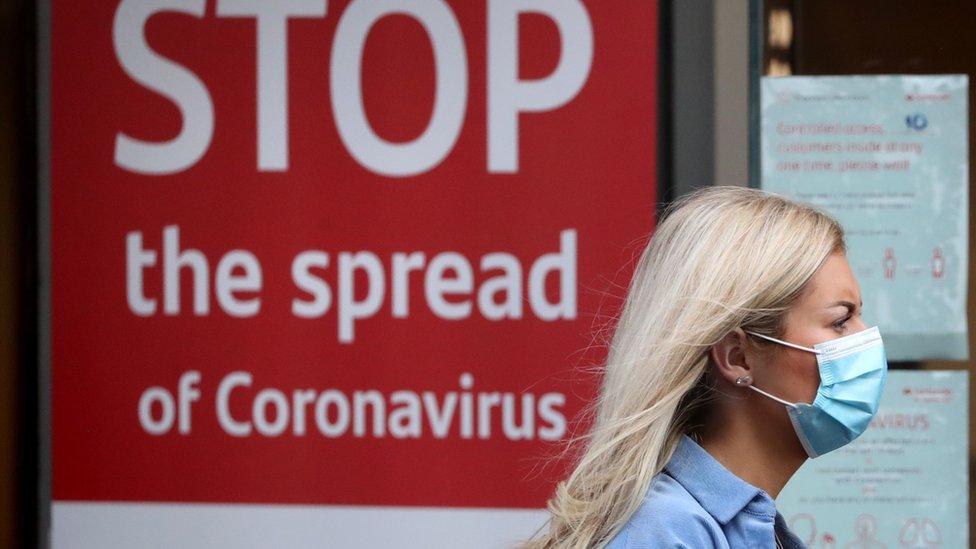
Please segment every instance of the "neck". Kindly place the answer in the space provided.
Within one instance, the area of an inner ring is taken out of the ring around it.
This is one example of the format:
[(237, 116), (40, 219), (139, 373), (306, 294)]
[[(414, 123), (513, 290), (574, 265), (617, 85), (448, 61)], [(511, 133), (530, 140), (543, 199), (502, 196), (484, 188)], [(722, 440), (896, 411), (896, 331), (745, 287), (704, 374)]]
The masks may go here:
[(746, 482), (763, 490), (774, 499), (793, 475), (806, 460), (807, 456), (797, 438), (783, 406), (772, 402), (763, 402), (754, 397), (763, 398), (750, 391), (751, 395), (747, 398), (723, 399), (713, 402), (705, 428), (701, 432), (701, 446), (728, 470)]

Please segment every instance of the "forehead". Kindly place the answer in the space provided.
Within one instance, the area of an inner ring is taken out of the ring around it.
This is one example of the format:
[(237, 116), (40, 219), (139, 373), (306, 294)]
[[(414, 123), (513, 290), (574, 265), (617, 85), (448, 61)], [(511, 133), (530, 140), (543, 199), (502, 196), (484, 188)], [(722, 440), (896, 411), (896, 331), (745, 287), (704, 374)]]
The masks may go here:
[(848, 301), (856, 305), (860, 303), (861, 299), (859, 287), (845, 255), (841, 253), (834, 253), (827, 258), (824, 263), (811, 279), (798, 305), (816, 307), (826, 307), (834, 304), (838, 301)]

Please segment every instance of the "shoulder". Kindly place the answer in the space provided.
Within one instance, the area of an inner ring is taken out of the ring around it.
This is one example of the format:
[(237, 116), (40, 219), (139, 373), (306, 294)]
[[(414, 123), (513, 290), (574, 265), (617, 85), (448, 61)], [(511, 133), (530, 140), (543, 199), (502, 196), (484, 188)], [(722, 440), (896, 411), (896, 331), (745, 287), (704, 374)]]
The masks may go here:
[(679, 482), (665, 472), (661, 472), (654, 477), (646, 495), (640, 506), (630, 518), (621, 531), (610, 542), (607, 549), (664, 548), (682, 548), (691, 549), (724, 548), (728, 547), (728, 543), (720, 525)]

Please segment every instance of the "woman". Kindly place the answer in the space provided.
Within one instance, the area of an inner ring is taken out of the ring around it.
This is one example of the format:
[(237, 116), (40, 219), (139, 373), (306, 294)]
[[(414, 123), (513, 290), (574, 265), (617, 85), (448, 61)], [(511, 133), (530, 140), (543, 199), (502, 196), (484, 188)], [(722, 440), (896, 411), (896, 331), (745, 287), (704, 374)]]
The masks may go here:
[(842, 227), (823, 211), (760, 190), (736, 187), (708, 187), (682, 197), (668, 210), (640, 258), (609, 351), (599, 396), (594, 405), (595, 419), (579, 461), (569, 478), (559, 483), (549, 505), (548, 532), (526, 543), (525, 547), (680, 547), (684, 548), (803, 547), (776, 510), (773, 500), (804, 461), (835, 449), (859, 436), (876, 412), (888, 369), (878, 328), (867, 329), (862, 320), (860, 290), (848, 264)]

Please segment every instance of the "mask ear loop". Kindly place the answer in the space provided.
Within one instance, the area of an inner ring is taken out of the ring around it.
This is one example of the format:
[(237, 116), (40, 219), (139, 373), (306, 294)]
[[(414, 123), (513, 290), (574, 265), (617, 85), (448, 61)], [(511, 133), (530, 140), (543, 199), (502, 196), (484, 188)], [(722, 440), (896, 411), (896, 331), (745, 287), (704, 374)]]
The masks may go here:
[(796, 408), (797, 404), (789, 402), (777, 397), (754, 386), (750, 384), (749, 388), (762, 394), (784, 405), (792, 408)]
[(814, 353), (819, 354), (823, 353), (823, 351), (802, 346), (792, 343), (754, 332), (750, 331), (745, 332), (768, 340), (769, 340), (788, 346), (801, 350)]

